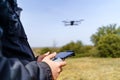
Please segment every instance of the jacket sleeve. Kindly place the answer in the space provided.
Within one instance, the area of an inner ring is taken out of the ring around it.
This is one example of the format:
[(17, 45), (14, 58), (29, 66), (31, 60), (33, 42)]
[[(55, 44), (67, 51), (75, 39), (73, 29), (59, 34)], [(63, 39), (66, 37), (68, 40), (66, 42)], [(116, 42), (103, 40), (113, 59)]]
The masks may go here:
[(9, 16), (8, 15), (9, 11), (8, 13), (8, 9), (9, 9), (7, 4), (8, 4), (7, 0), (0, 0), (0, 25), (3, 26), (7, 23), (8, 22), (6, 22)]
[(52, 80), (51, 70), (50, 69), (48, 65), (44, 62), (39, 63), (35, 61), (31, 62), (25, 66), (23, 66), (23, 64), (17, 59), (9, 59), (2, 57), (0, 57), (0, 79), (3, 80)]

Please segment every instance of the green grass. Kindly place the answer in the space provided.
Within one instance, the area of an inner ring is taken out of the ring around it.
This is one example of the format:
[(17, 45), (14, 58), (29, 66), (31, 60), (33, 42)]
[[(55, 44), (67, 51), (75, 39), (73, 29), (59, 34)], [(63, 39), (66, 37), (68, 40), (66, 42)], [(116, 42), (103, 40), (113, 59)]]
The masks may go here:
[(67, 64), (63, 69), (63, 72), (62, 72), (57, 80), (120, 80), (120, 58), (76, 58), (72, 59), (68, 59), (66, 60)]

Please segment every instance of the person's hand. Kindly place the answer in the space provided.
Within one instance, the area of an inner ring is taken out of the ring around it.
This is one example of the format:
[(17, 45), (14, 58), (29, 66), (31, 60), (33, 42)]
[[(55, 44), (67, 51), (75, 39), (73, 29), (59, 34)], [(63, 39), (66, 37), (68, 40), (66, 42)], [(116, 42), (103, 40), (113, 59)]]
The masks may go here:
[(42, 61), (47, 63), (50, 67), (52, 72), (53, 80), (56, 80), (62, 70), (62, 67), (66, 65), (66, 62), (64, 61), (57, 62), (50, 60), (55, 57), (56, 53), (53, 53), (45, 57)]
[(42, 55), (38, 56), (37, 61), (40, 62), (42, 61), (44, 57), (48, 56), (50, 53), (51, 52), (48, 52)]

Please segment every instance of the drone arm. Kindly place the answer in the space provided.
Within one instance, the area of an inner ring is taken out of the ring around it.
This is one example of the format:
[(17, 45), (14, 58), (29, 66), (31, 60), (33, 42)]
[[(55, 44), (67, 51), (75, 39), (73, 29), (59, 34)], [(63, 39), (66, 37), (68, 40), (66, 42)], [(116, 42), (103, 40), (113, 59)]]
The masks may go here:
[(66, 23), (70, 23), (67, 21), (62, 21), (62, 22)]

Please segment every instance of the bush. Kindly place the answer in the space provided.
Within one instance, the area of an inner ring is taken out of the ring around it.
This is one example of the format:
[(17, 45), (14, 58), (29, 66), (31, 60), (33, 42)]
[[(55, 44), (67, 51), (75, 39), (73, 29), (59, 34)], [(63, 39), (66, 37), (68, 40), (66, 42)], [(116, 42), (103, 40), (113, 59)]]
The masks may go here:
[[(97, 52), (95, 47), (95, 49), (93, 49), (94, 47), (90, 45), (83, 45), (82, 42), (78, 41), (75, 43), (76, 42), (71, 42), (64, 46), (60, 48), (60, 51), (73, 50), (75, 52), (75, 56), (73, 57), (83, 57), (96, 56), (97, 54), (95, 53)], [(94, 51), (96, 52), (92, 52), (93, 51)]]
[(106, 35), (102, 37), (101, 38), (98, 43), (97, 47), (99, 55), (102, 57), (120, 57), (120, 36), (115, 34), (109, 34), (107, 35)]

